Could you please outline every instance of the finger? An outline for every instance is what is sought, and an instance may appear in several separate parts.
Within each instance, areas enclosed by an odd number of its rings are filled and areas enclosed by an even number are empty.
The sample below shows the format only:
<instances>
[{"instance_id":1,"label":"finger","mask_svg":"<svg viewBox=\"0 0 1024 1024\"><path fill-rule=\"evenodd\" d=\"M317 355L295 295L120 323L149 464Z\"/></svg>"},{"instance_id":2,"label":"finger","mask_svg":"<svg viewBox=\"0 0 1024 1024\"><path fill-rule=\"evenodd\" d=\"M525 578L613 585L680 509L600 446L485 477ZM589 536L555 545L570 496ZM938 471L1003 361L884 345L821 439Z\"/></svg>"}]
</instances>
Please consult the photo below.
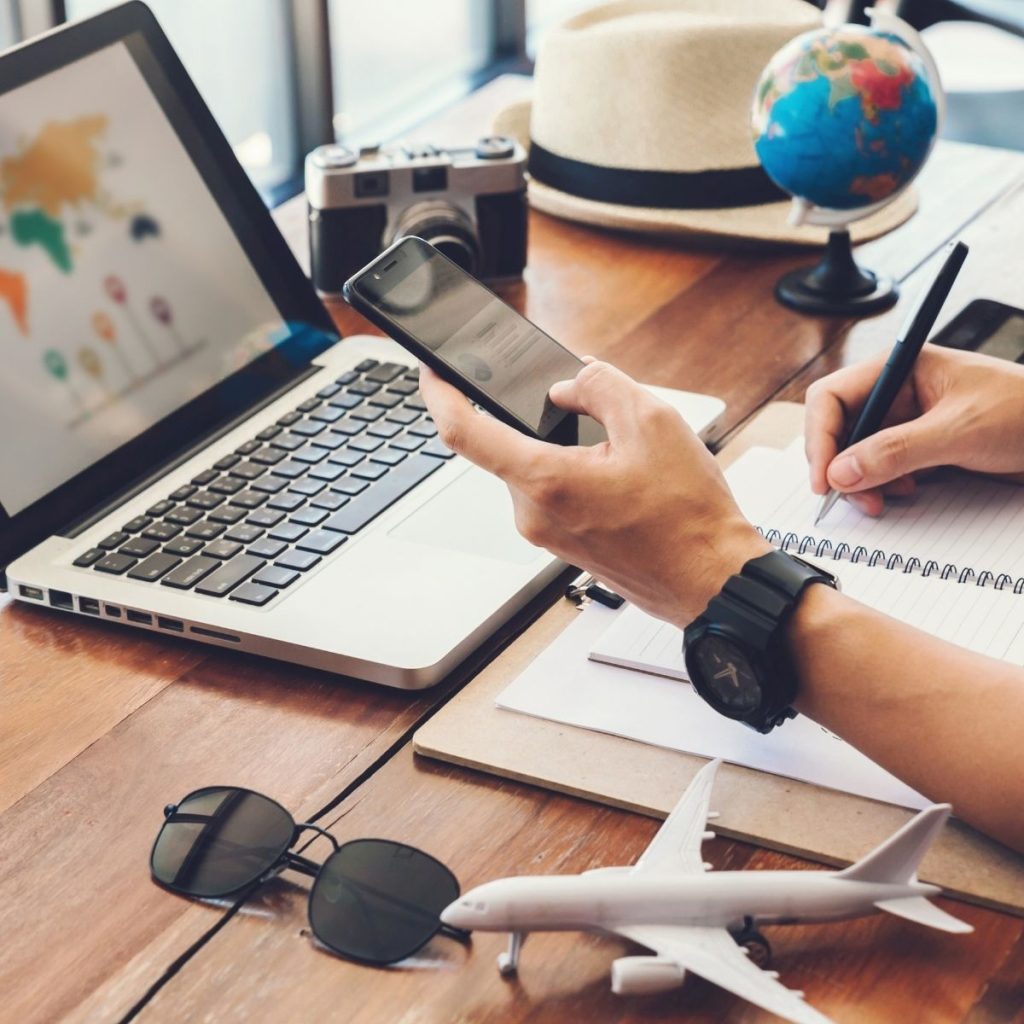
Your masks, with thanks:
<instances>
[{"instance_id":1,"label":"finger","mask_svg":"<svg viewBox=\"0 0 1024 1024\"><path fill-rule=\"evenodd\" d=\"M606 363L595 360L583 366L574 379L555 383L548 394L556 405L570 412L592 416L606 427L610 435L623 432L631 427L635 419L632 412L638 399L653 400L652 396L628 376Z\"/></svg>"},{"instance_id":2,"label":"finger","mask_svg":"<svg viewBox=\"0 0 1024 1024\"><path fill-rule=\"evenodd\" d=\"M421 363L420 376L420 390L438 429L442 442L454 451L510 483L521 483L528 478L538 459L558 459L562 453L560 448L529 437L492 417L479 413L462 394Z\"/></svg>"},{"instance_id":3,"label":"finger","mask_svg":"<svg viewBox=\"0 0 1024 1024\"><path fill-rule=\"evenodd\" d=\"M915 478L910 475L900 477L884 486L883 492L886 497L909 497L916 493L917 487Z\"/></svg>"},{"instance_id":4,"label":"finger","mask_svg":"<svg viewBox=\"0 0 1024 1024\"><path fill-rule=\"evenodd\" d=\"M862 491L890 483L898 478L922 469L941 464L948 443L941 428L941 417L927 415L881 431L847 449L832 460L827 469L827 478L830 485L843 492Z\"/></svg>"},{"instance_id":5,"label":"finger","mask_svg":"<svg viewBox=\"0 0 1024 1024\"><path fill-rule=\"evenodd\" d=\"M884 497L878 489L855 493L851 493L844 496L852 505L863 513L872 517L878 517L882 515L885 506Z\"/></svg>"}]
</instances>

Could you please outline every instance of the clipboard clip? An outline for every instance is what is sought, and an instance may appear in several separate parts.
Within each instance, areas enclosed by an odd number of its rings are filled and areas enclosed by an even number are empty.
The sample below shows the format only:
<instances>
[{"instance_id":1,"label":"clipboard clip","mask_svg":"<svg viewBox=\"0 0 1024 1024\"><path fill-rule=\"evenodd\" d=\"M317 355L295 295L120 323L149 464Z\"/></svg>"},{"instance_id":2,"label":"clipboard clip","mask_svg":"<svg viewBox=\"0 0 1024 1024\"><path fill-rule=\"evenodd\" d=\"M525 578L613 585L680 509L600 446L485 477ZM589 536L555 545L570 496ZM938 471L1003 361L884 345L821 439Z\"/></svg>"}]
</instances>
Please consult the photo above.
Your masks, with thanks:
<instances>
[{"instance_id":1,"label":"clipboard clip","mask_svg":"<svg viewBox=\"0 0 1024 1024\"><path fill-rule=\"evenodd\" d=\"M584 573L566 588L565 597L576 602L580 610L591 600L613 609L618 609L625 603L625 599L602 584L591 573Z\"/></svg>"}]
</instances>

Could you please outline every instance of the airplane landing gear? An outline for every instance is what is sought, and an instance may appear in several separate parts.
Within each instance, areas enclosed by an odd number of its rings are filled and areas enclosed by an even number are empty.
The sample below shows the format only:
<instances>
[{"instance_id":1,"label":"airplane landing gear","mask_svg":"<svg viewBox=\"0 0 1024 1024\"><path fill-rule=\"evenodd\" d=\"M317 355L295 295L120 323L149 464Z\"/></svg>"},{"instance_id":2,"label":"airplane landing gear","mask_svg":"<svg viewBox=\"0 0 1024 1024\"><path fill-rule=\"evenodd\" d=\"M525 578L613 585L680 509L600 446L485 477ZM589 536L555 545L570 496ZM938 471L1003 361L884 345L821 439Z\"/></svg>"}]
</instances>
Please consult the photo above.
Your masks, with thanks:
<instances>
[{"instance_id":1,"label":"airplane landing gear","mask_svg":"<svg viewBox=\"0 0 1024 1024\"><path fill-rule=\"evenodd\" d=\"M504 977L509 977L517 972L522 948L527 933L516 931L510 934L508 950L499 954L497 961L499 972Z\"/></svg>"},{"instance_id":2,"label":"airplane landing gear","mask_svg":"<svg viewBox=\"0 0 1024 1024\"><path fill-rule=\"evenodd\" d=\"M738 945L742 946L747 950L751 961L757 966L763 969L770 963L772 954L770 943L766 937L757 929L753 918L748 916L743 919L742 925L738 928L731 928L730 933Z\"/></svg>"}]
</instances>

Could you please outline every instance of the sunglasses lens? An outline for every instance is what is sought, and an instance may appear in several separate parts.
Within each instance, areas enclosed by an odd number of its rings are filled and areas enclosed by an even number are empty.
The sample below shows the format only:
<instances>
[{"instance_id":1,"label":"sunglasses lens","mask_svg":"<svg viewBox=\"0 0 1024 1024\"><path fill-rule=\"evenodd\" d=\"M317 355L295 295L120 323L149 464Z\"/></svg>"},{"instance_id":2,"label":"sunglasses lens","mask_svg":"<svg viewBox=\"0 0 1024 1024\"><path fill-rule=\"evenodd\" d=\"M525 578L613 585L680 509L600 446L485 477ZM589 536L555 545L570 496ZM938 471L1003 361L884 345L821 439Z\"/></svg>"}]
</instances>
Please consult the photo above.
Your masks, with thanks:
<instances>
[{"instance_id":1,"label":"sunglasses lens","mask_svg":"<svg viewBox=\"0 0 1024 1024\"><path fill-rule=\"evenodd\" d=\"M152 851L151 870L156 880L177 892L198 897L216 897L235 892L256 879L276 863L294 839L295 825L290 815L274 801L253 792L232 788L211 788L195 792L184 799L162 827Z\"/></svg>"},{"instance_id":2,"label":"sunglasses lens","mask_svg":"<svg viewBox=\"0 0 1024 1024\"><path fill-rule=\"evenodd\" d=\"M336 952L364 962L380 965L397 962L416 951L440 929L440 912L459 896L459 883L453 874L436 859L407 845L381 840L358 840L345 844L324 863L310 896L310 921L316 938Z\"/></svg>"}]
</instances>

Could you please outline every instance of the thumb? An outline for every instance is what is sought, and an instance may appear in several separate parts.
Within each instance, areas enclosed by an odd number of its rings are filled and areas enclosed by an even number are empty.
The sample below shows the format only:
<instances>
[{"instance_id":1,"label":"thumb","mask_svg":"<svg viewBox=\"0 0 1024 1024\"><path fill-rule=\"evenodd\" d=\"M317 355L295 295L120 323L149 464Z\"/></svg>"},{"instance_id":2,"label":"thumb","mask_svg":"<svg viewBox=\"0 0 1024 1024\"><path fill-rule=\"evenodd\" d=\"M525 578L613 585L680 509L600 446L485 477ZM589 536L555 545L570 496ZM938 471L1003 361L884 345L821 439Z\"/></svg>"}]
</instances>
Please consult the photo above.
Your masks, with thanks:
<instances>
[{"instance_id":1,"label":"thumb","mask_svg":"<svg viewBox=\"0 0 1024 1024\"><path fill-rule=\"evenodd\" d=\"M827 482L838 491L857 492L881 486L913 472L942 464L944 444L942 433L925 416L883 430L838 454L827 467Z\"/></svg>"},{"instance_id":2,"label":"thumb","mask_svg":"<svg viewBox=\"0 0 1024 1024\"><path fill-rule=\"evenodd\" d=\"M591 361L582 368L574 379L556 382L550 389L550 398L559 407L573 413L589 415L603 424L610 434L622 430L628 423L636 391L647 397L646 392L628 376L610 365L599 361Z\"/></svg>"}]
</instances>

